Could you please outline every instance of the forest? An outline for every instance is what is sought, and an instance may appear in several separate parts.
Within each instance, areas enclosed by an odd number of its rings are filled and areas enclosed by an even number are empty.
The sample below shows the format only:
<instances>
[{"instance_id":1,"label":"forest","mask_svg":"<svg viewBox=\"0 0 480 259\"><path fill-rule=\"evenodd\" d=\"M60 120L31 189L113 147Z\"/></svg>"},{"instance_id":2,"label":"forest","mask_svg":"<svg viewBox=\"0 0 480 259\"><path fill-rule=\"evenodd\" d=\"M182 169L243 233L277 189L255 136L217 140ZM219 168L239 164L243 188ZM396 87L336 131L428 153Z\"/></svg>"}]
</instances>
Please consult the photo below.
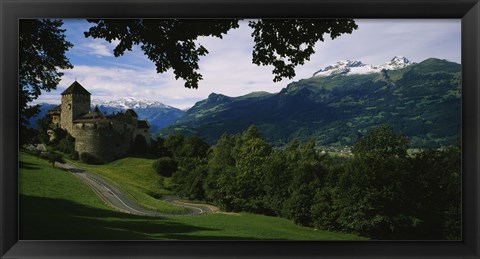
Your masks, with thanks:
<instances>
[{"instance_id":1,"label":"forest","mask_svg":"<svg viewBox=\"0 0 480 259\"><path fill-rule=\"evenodd\" d=\"M301 142L294 140L282 148L275 148L263 139L254 124L242 134L229 135L225 133L212 148L200 138L195 136L171 135L164 139L158 138L152 152L159 158L153 165L158 173L173 179L174 190L180 197L212 203L227 211L243 211L292 219L297 224L327 230L358 234L375 239L459 240L461 233L461 149L459 145L440 148L411 151L408 140L403 134L398 134L388 125L373 127L351 147L352 156L343 156L317 151L315 141Z\"/></svg>"}]
</instances>

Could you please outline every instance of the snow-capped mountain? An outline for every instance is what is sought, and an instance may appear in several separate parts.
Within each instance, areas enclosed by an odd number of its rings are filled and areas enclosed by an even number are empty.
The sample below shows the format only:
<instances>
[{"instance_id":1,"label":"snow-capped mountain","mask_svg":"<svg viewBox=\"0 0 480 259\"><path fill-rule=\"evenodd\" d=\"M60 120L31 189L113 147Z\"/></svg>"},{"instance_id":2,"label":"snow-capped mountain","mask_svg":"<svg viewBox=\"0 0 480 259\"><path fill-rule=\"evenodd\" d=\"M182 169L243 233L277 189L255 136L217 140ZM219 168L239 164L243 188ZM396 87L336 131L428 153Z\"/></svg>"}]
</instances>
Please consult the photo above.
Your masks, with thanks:
<instances>
[{"instance_id":1,"label":"snow-capped mountain","mask_svg":"<svg viewBox=\"0 0 480 259\"><path fill-rule=\"evenodd\" d=\"M152 135L156 135L159 130L171 124L184 115L186 111L173 107L169 106L157 101L127 97L128 98L121 98L109 101L94 99L91 102L91 110L96 106L104 113L109 114L120 112L123 112L128 109L134 109L140 119L146 119L151 125L150 131ZM36 121L46 115L49 110L57 106L57 104L40 103L40 113L29 120L29 124L32 128L36 127Z\"/></svg>"},{"instance_id":2,"label":"snow-capped mountain","mask_svg":"<svg viewBox=\"0 0 480 259\"><path fill-rule=\"evenodd\" d=\"M159 130L173 123L185 114L185 111L179 109L171 106L166 105L160 102L146 99L139 99L131 97L126 97L124 98L120 98L108 101L97 99L93 99L91 102L92 108L98 106L101 111L110 114L116 112L121 112L130 109L134 109L140 119L144 119L148 120L151 126L150 132L155 135Z\"/></svg>"},{"instance_id":3,"label":"snow-capped mountain","mask_svg":"<svg viewBox=\"0 0 480 259\"><path fill-rule=\"evenodd\" d=\"M129 109L133 109L158 108L175 108L164 104L160 102L151 100L143 99L139 99L131 97L127 97L125 98L121 98L114 100L108 101L97 99L93 99L91 102L92 106L101 106L121 109L124 110Z\"/></svg>"},{"instance_id":4,"label":"snow-capped mountain","mask_svg":"<svg viewBox=\"0 0 480 259\"><path fill-rule=\"evenodd\" d=\"M367 64L365 64L360 61L343 60L336 63L318 71L313 74L313 77L322 77L334 75L341 75L364 74L379 73L383 70L395 70L399 69L404 68L414 63L402 56L395 56L389 61L379 66L374 66Z\"/></svg>"}]
</instances>

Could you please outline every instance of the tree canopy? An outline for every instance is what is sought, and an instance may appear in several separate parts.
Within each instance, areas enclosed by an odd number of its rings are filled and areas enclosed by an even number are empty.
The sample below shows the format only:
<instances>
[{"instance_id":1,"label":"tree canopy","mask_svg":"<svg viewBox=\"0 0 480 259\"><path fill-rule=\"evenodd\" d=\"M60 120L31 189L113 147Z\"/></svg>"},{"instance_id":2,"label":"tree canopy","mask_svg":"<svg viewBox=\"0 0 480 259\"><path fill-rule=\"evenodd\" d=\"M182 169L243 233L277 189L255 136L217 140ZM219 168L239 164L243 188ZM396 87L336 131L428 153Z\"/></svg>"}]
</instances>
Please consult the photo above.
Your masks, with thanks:
<instances>
[{"instance_id":1,"label":"tree canopy","mask_svg":"<svg viewBox=\"0 0 480 259\"><path fill-rule=\"evenodd\" d=\"M222 38L228 31L239 27L238 19L207 19L203 20L195 19L125 19L121 20L103 19L89 19L88 21L95 24L85 33L85 37L102 38L109 42L118 40L119 42L114 51L115 56L123 55L126 50L132 50L133 45L140 45L141 49L150 60L154 62L158 73L162 73L172 68L177 80L181 78L185 80L185 88L198 88L198 82L202 79L202 75L197 72L199 68L199 57L208 54L208 50L203 46L195 42L198 37L207 36ZM274 81L279 81L283 78L293 78L295 74L294 68L298 65L303 65L314 52L314 46L319 41L324 41L325 35L329 35L333 39L345 33L351 33L358 28L353 19L262 19L250 21L248 25L254 30L252 34L255 43L252 55L252 63L259 65L273 65Z\"/></svg>"},{"instance_id":2,"label":"tree canopy","mask_svg":"<svg viewBox=\"0 0 480 259\"><path fill-rule=\"evenodd\" d=\"M200 57L208 54L208 50L196 41L200 37L215 37L222 38L228 31L239 27L239 19L87 19L93 25L84 33L85 37L101 38L109 42L119 41L113 52L116 57L121 56L135 45L139 45L144 54L155 64L157 73L163 73L172 68L176 79L184 79L186 88L197 88L202 76L198 71ZM333 39L345 33L351 33L358 28L353 19L260 19L249 21L248 25L253 29L252 36L255 44L252 53L252 63L259 65L273 65L273 81L279 81L283 78L292 78L296 75L294 70L297 65L302 65L314 52L314 46L319 41L324 41L326 34ZM44 91L49 91L55 89L63 74L60 70L74 68L65 54L73 45L66 40L61 20L39 19L25 19L20 22L19 54L20 60L19 86L22 141L27 141L27 121L38 112L38 107L27 105L36 98Z\"/></svg>"},{"instance_id":3,"label":"tree canopy","mask_svg":"<svg viewBox=\"0 0 480 259\"><path fill-rule=\"evenodd\" d=\"M27 141L27 120L38 112L38 106L30 106L27 104L38 98L42 91L49 91L56 88L63 74L59 69L67 69L73 67L65 55L65 54L73 45L65 39L64 29L60 29L63 23L61 20L37 19L24 19L19 24L19 93L20 131L22 136L21 141Z\"/></svg>"}]
</instances>

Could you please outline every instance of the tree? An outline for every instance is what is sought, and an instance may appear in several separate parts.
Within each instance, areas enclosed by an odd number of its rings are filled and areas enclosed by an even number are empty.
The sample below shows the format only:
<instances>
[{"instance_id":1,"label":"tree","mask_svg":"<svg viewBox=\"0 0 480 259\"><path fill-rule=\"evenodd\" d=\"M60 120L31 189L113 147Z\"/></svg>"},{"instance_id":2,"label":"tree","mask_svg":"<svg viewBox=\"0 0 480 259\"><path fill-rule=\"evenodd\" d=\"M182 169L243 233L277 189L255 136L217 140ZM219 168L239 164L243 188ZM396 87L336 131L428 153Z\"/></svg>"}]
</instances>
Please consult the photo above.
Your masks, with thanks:
<instances>
[{"instance_id":1,"label":"tree","mask_svg":"<svg viewBox=\"0 0 480 259\"><path fill-rule=\"evenodd\" d=\"M50 141L50 137L48 133L49 129L50 131L51 117L49 116L45 116L36 121L37 126L36 128L38 132L38 140L42 143L46 144Z\"/></svg>"},{"instance_id":2,"label":"tree","mask_svg":"<svg viewBox=\"0 0 480 259\"><path fill-rule=\"evenodd\" d=\"M299 159L295 161L289 161L289 170L292 174L292 178L289 187L290 196L285 202L283 213L287 218L291 219L298 224L310 226L313 224L313 220L311 210L313 200L316 190L321 187L323 178L325 174L325 170L321 163L321 158L317 153L315 149L315 142L312 140L303 144L299 145L295 142L289 145L287 157Z\"/></svg>"},{"instance_id":3,"label":"tree","mask_svg":"<svg viewBox=\"0 0 480 259\"><path fill-rule=\"evenodd\" d=\"M408 160L411 174L408 192L411 197L411 202L412 212L418 219L418 226L416 227L415 236L424 239L461 239L461 149L459 145L438 150L432 149L423 150Z\"/></svg>"},{"instance_id":4,"label":"tree","mask_svg":"<svg viewBox=\"0 0 480 259\"><path fill-rule=\"evenodd\" d=\"M174 19L90 19L87 21L97 24L84 33L86 37L103 38L109 42L116 40L121 40L114 50L114 56L122 56L126 50L131 50L134 45L140 45L143 52L156 65L157 73L163 73L172 67L176 79L181 78L185 80L185 87L190 88L198 88L198 81L202 79L202 75L196 72L199 68L198 62L200 56L205 56L209 51L201 45L197 46L195 41L198 37L205 36L212 36L222 38L222 35L227 33L230 29L238 27L238 21L234 19L214 19L210 20Z\"/></svg>"},{"instance_id":5,"label":"tree","mask_svg":"<svg viewBox=\"0 0 480 259\"><path fill-rule=\"evenodd\" d=\"M407 154L408 140L405 136L397 134L393 131L392 127L388 125L381 125L381 126L372 128L366 135L359 139L359 140L352 148L352 152L357 158L362 159L371 159L376 161L380 161L380 158L387 158L392 157L405 158Z\"/></svg>"},{"instance_id":6,"label":"tree","mask_svg":"<svg viewBox=\"0 0 480 259\"><path fill-rule=\"evenodd\" d=\"M202 159L207 157L210 147L204 140L200 138L200 137L192 135L194 136L189 136L185 138L183 142L176 155L179 157L184 158L195 158Z\"/></svg>"},{"instance_id":7,"label":"tree","mask_svg":"<svg viewBox=\"0 0 480 259\"><path fill-rule=\"evenodd\" d=\"M408 185L407 156L408 141L405 136L395 133L388 124L370 129L352 148L353 158L346 166L344 174L340 176L338 187L338 196L334 203L339 211L338 221L346 230L377 238L387 239L392 238L400 238L406 229L411 229L415 224L416 219L409 211L411 205L408 196L405 192Z\"/></svg>"},{"instance_id":8,"label":"tree","mask_svg":"<svg viewBox=\"0 0 480 259\"><path fill-rule=\"evenodd\" d=\"M275 76L273 81L277 82L286 77L290 79L295 76L294 68L298 65L303 65L310 57L314 52L314 46L319 41L323 42L325 33L333 39L345 33L351 33L358 27L354 21L350 19L263 19L256 21L250 21L248 25L254 29L253 35L255 44L253 54L253 63L259 65L274 65L273 73Z\"/></svg>"},{"instance_id":9,"label":"tree","mask_svg":"<svg viewBox=\"0 0 480 259\"><path fill-rule=\"evenodd\" d=\"M164 148L168 151L166 153L173 157L178 157L183 146L185 139L185 137L180 133L176 133L176 134L168 136L163 143Z\"/></svg>"},{"instance_id":10,"label":"tree","mask_svg":"<svg viewBox=\"0 0 480 259\"><path fill-rule=\"evenodd\" d=\"M143 52L156 65L157 73L162 73L172 68L177 80L181 78L185 80L185 88L197 88L202 76L198 71L200 57L208 54L208 50L194 41L200 37L215 37L222 38L228 31L239 27L237 19L88 19L94 25L83 34L87 37L102 38L109 42L120 41L113 51L115 56L123 55L126 50L132 50L133 45L139 45ZM36 133L27 128L28 119L38 113L38 106L29 106L30 102L34 100L44 91L49 91L55 89L63 73L59 70L73 68L65 54L73 45L65 39L64 31L61 27L63 23L61 20L37 19L25 19L20 22L19 53L20 66L19 73L19 96L21 144L28 142ZM279 81L283 78L293 78L295 74L294 68L298 65L304 64L314 52L313 48L318 41L323 41L326 34L333 39L345 33L351 33L358 27L352 19L262 19L257 21L250 21L249 25L254 31L252 35L254 39L255 45L252 54L252 63L259 65L273 65L274 81Z\"/></svg>"},{"instance_id":11,"label":"tree","mask_svg":"<svg viewBox=\"0 0 480 259\"><path fill-rule=\"evenodd\" d=\"M166 177L171 177L174 172L177 171L178 165L178 163L173 159L169 157L162 157L156 160L155 160L153 164L152 165L153 169L159 174Z\"/></svg>"},{"instance_id":12,"label":"tree","mask_svg":"<svg viewBox=\"0 0 480 259\"><path fill-rule=\"evenodd\" d=\"M268 143L262 139L253 137L244 142L242 146L238 148L236 167L238 171L238 173L235 178L235 191L236 201L238 209L252 212L261 213L265 212L264 198L265 194L264 189L265 164L269 156L272 151L272 147ZM250 136L251 131L246 131L243 136L244 139Z\"/></svg>"},{"instance_id":13,"label":"tree","mask_svg":"<svg viewBox=\"0 0 480 259\"><path fill-rule=\"evenodd\" d=\"M228 31L239 27L237 19L206 19L202 20L182 19L124 19L120 20L104 19L89 19L88 21L95 24L85 33L85 37L102 38L109 42L120 40L114 51L115 56L123 55L126 50L131 50L134 45L139 45L146 56L155 63L158 73L162 73L172 68L177 80L181 78L185 80L185 88L198 88L198 82L202 79L202 75L196 71L199 69L199 57L208 54L208 50L202 45L198 45L195 41L198 37L207 36L222 38ZM250 21L249 26L255 30L252 34L255 43L252 62L258 65L273 65L274 81L279 81L283 78L293 78L295 74L294 68L298 65L302 65L314 52L314 46L319 41L324 41L324 35L328 35L333 39L345 33L351 33L358 27L352 19L263 19L256 21Z\"/></svg>"},{"instance_id":14,"label":"tree","mask_svg":"<svg viewBox=\"0 0 480 259\"><path fill-rule=\"evenodd\" d=\"M132 145L129 151L132 154L136 155L145 154L149 152L149 147L147 144L145 137L141 135L137 135L134 140Z\"/></svg>"},{"instance_id":15,"label":"tree","mask_svg":"<svg viewBox=\"0 0 480 259\"><path fill-rule=\"evenodd\" d=\"M204 185L206 199L221 207L223 209L228 211L234 209L234 203L233 192L235 183L234 182L234 178L237 173L236 167L236 162L234 154L236 139L240 138L241 135L231 136L224 134L213 148L208 161L208 170Z\"/></svg>"},{"instance_id":16,"label":"tree","mask_svg":"<svg viewBox=\"0 0 480 259\"><path fill-rule=\"evenodd\" d=\"M73 67L66 57L65 54L73 45L65 39L64 31L61 27L63 22L59 20L39 19L22 19L19 23L19 88L20 138L21 144L28 143L30 139L28 127L28 119L32 117L38 113L38 106L29 106L30 102L38 98L42 91L49 91L55 89L63 73L58 70L63 69L68 69Z\"/></svg>"}]
</instances>

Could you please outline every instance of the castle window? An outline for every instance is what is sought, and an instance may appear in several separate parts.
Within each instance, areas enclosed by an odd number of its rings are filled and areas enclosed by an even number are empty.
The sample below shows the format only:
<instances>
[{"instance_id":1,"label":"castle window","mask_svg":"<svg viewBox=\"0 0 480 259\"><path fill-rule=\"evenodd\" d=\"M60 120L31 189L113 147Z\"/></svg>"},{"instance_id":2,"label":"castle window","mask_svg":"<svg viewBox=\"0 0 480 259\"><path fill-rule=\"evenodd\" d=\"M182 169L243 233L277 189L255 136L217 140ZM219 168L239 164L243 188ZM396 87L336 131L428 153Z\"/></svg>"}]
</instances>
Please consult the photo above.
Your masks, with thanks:
<instances>
[{"instance_id":1,"label":"castle window","mask_svg":"<svg viewBox=\"0 0 480 259\"><path fill-rule=\"evenodd\" d=\"M85 123L82 123L82 129L86 128L85 127Z\"/></svg>"},{"instance_id":2,"label":"castle window","mask_svg":"<svg viewBox=\"0 0 480 259\"><path fill-rule=\"evenodd\" d=\"M97 123L96 122L93 124L95 129L97 129Z\"/></svg>"},{"instance_id":3,"label":"castle window","mask_svg":"<svg viewBox=\"0 0 480 259\"><path fill-rule=\"evenodd\" d=\"M71 104L68 104L68 107L70 111L71 109Z\"/></svg>"}]
</instances>

